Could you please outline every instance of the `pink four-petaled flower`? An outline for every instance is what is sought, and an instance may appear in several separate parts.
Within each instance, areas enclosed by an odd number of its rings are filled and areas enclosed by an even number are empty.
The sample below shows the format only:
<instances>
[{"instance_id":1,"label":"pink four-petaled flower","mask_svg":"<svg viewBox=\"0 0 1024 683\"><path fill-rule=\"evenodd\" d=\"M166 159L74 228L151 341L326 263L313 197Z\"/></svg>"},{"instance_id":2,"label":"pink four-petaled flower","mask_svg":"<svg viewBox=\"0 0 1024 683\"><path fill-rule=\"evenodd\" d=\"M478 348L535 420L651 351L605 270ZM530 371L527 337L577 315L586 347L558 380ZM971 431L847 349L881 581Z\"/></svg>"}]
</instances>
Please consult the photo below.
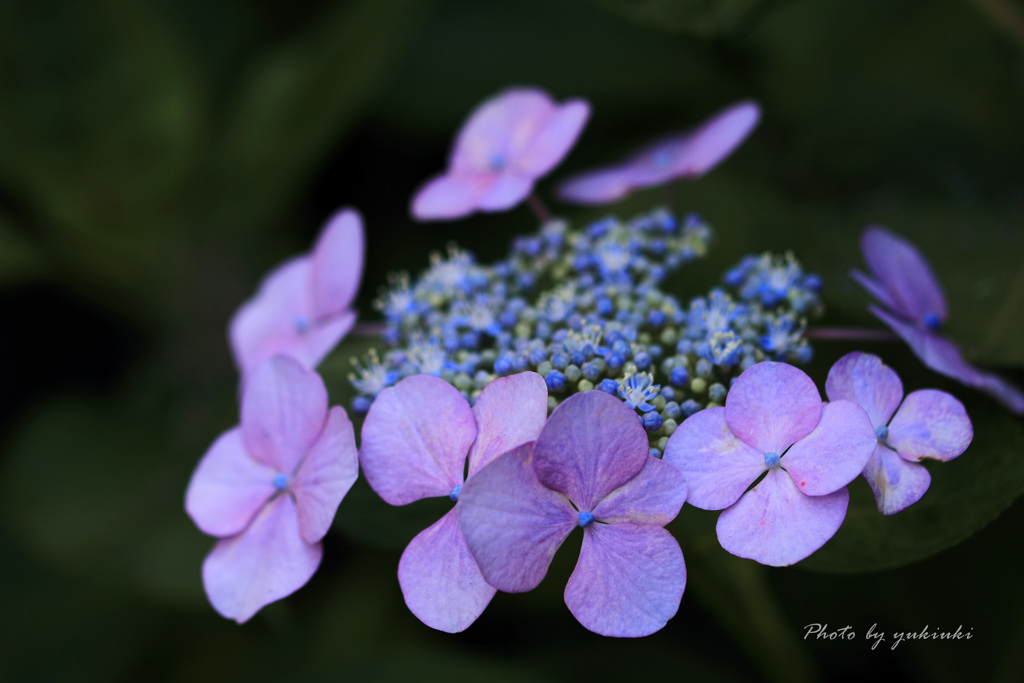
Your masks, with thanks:
<instances>
[{"instance_id":1,"label":"pink four-petaled flower","mask_svg":"<svg viewBox=\"0 0 1024 683\"><path fill-rule=\"evenodd\" d=\"M503 453L536 438L547 416L547 389L544 381L537 373L527 372L495 380L484 388L472 408L458 390L440 378L427 375L412 376L381 392L372 404L363 427L360 459L367 482L390 505L404 505L426 497L448 496L457 504L439 520L416 536L405 549L399 564L398 577L407 606L419 619L432 628L453 633L464 630L476 620L495 594L495 589L485 581L463 538L457 520L462 508L460 492L464 483L472 481L479 470Z\"/></svg>"},{"instance_id":2,"label":"pink four-petaled flower","mask_svg":"<svg viewBox=\"0 0 1024 683\"><path fill-rule=\"evenodd\" d=\"M575 143L589 116L589 106L584 100L571 100L557 105L545 92L535 89L517 88L508 90L482 103L471 115L460 131L450 156L447 171L427 182L413 197L412 215L420 220L457 219L476 211L502 211L517 205L529 196L536 180L550 172L564 157Z\"/></svg>"},{"instance_id":3,"label":"pink four-petaled flower","mask_svg":"<svg viewBox=\"0 0 1024 683\"><path fill-rule=\"evenodd\" d=\"M287 356L276 356L261 365L248 380L242 400L240 425L221 435L202 458L193 475L186 494L186 511L203 532L221 538L203 563L202 573L205 589L214 608L224 616L244 623L265 605L291 594L307 582L319 565L322 552L320 541L328 530L339 504L358 476L358 463L353 427L342 407L328 408L327 392L320 377Z\"/></svg>"},{"instance_id":4,"label":"pink four-petaled flower","mask_svg":"<svg viewBox=\"0 0 1024 683\"><path fill-rule=\"evenodd\" d=\"M973 428L962 403L948 393L932 389L915 390L904 398L902 383L896 373L876 356L854 351L837 361L830 370L826 383L826 393L830 400L844 399L856 402L867 412L879 440L862 474L875 495L878 510L887 515L895 514L920 500L932 481L928 470L918 463L923 460L947 461L956 458L966 450L973 438Z\"/></svg>"},{"instance_id":5,"label":"pink four-petaled flower","mask_svg":"<svg viewBox=\"0 0 1024 683\"><path fill-rule=\"evenodd\" d=\"M353 326L357 316L350 308L358 289L362 273L364 253L364 233L360 215L352 209L343 209L331 217L320 234L311 254L293 258L276 268L263 280L256 295L242 305L230 322L229 337L236 364L244 378L272 356L279 354L292 357L306 368L313 369L337 344Z\"/></svg>"},{"instance_id":6,"label":"pink four-petaled flower","mask_svg":"<svg viewBox=\"0 0 1024 683\"><path fill-rule=\"evenodd\" d=\"M846 486L862 472L876 445L876 436L865 410L851 401L839 400L823 405L815 383L801 370L786 364L766 361L747 368L737 379L727 395L725 406L706 409L686 419L669 439L663 458L680 469L689 486L689 503L704 510L724 510L717 523L717 534L723 548L735 555L773 566L790 565L809 556L834 535L844 520L849 499Z\"/></svg>"}]
</instances>

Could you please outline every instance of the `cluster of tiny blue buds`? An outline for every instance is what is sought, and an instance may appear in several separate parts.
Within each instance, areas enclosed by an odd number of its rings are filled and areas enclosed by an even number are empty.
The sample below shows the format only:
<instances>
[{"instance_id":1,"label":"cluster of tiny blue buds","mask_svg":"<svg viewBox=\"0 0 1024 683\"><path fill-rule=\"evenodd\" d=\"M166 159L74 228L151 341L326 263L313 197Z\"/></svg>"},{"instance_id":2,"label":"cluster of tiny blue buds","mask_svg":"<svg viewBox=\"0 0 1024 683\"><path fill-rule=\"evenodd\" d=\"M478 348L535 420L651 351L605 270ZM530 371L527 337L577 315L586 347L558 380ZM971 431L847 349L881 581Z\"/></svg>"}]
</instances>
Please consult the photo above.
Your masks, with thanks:
<instances>
[{"instance_id":1,"label":"cluster of tiny blue buds","mask_svg":"<svg viewBox=\"0 0 1024 683\"><path fill-rule=\"evenodd\" d=\"M576 231L562 221L548 221L536 235L515 239L508 259L483 267L469 254L451 245L446 256L432 254L430 268L413 283L404 273L394 276L376 304L385 317L387 353L369 355L349 378L359 393L352 409L365 413L376 394L411 374L430 374L447 380L472 402L485 386L496 378L529 370L540 374L548 386L550 410L571 394L599 389L619 398L636 410L649 437L652 455L660 457L668 438L683 419L706 407L722 405L732 380L746 367L766 359L800 363L810 361L811 349L803 335L808 318L821 314L818 276L805 274L792 254L750 256L728 271L722 285L684 304L662 289L666 276L706 253L712 230L695 214L680 221L662 208L627 221L609 217Z\"/></svg>"}]
</instances>

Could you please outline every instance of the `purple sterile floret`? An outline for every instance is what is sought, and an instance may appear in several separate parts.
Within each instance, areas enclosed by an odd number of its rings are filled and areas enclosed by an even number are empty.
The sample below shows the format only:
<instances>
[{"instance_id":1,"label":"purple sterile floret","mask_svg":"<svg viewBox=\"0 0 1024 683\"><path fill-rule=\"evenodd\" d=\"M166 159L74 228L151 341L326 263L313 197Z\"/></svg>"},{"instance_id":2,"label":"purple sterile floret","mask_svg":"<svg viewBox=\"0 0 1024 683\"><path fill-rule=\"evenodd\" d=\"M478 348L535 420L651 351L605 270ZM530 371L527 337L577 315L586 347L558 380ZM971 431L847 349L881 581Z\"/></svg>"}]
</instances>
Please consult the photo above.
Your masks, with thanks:
<instances>
[{"instance_id":1,"label":"purple sterile floret","mask_svg":"<svg viewBox=\"0 0 1024 683\"><path fill-rule=\"evenodd\" d=\"M411 212L417 220L440 220L461 218L476 211L503 211L517 205L529 196L536 180L550 172L571 149L589 117L589 105L583 100L571 100L558 105L542 90L517 87L506 91L480 104L463 126L452 150L446 172L428 181L413 197Z\"/></svg>"},{"instance_id":2,"label":"purple sterile floret","mask_svg":"<svg viewBox=\"0 0 1024 683\"><path fill-rule=\"evenodd\" d=\"M318 567L322 555L320 541L328 530L340 503L356 479L359 470L353 428L343 408L328 408L327 393L319 376L288 356L273 356L252 374L243 393L241 425L221 435L202 458L192 477L186 495L185 509L201 531L221 538L203 564L203 583L211 603L219 613L242 624L264 606L290 594L305 584Z\"/></svg>"},{"instance_id":3,"label":"purple sterile floret","mask_svg":"<svg viewBox=\"0 0 1024 683\"><path fill-rule=\"evenodd\" d=\"M467 483L475 478L479 470L503 453L537 438L547 416L547 387L539 374L527 372L495 380L484 388L472 408L459 391L440 378L428 375L414 375L381 392L372 404L363 427L359 458L369 485L390 505L404 505L426 497L446 496L456 504L448 513L413 539L402 554L397 576L407 605L416 617L432 628L452 633L464 630L476 620L493 597L495 589L485 581L463 538L458 522Z\"/></svg>"},{"instance_id":4,"label":"purple sterile floret","mask_svg":"<svg viewBox=\"0 0 1024 683\"><path fill-rule=\"evenodd\" d=\"M934 371L986 392L1015 415L1024 415L1024 392L994 374L978 369L966 361L956 345L939 332L947 317L947 307L941 287L924 258L912 244L883 228L875 226L867 229L862 236L862 250L872 277L854 269L850 275L883 305L869 306L869 310L905 341L924 364Z\"/></svg>"},{"instance_id":5,"label":"purple sterile floret","mask_svg":"<svg viewBox=\"0 0 1024 683\"><path fill-rule=\"evenodd\" d=\"M575 527L582 527L584 536L579 560L565 590L565 602L582 626L605 636L640 637L661 629L676 612L685 586L685 565L679 545L663 527L677 515L686 497L686 482L674 468L649 455L648 439L636 413L619 400L602 392L592 391L573 395L557 407L533 444L525 444L496 459L467 482L460 496L459 523L469 548L487 581L501 591L522 592L535 588L544 577L555 552Z\"/></svg>"},{"instance_id":6,"label":"purple sterile floret","mask_svg":"<svg viewBox=\"0 0 1024 683\"><path fill-rule=\"evenodd\" d=\"M292 357L308 369L314 369L354 325L357 315L351 309L362 275L364 251L364 231L360 215L353 209L343 209L334 214L325 225L311 253L291 259L270 272L262 282L256 295L244 303L233 316L229 328L229 338L235 361L244 378L270 357L279 354Z\"/></svg>"},{"instance_id":7,"label":"purple sterile floret","mask_svg":"<svg viewBox=\"0 0 1024 683\"><path fill-rule=\"evenodd\" d=\"M887 515L896 513L919 501L930 485L930 474L918 461L928 459L944 461L958 457L967 449L973 437L973 427L962 404L949 393L928 389L911 392L904 400L902 383L896 373L876 356L854 351L838 360L830 370L826 384L826 394L831 401L844 399L856 402L866 410L875 429L877 443L863 474L874 494L879 511Z\"/></svg>"},{"instance_id":8,"label":"purple sterile floret","mask_svg":"<svg viewBox=\"0 0 1024 683\"><path fill-rule=\"evenodd\" d=\"M859 475L873 452L876 436L866 411L852 401L840 400L823 405L815 384L800 370L787 364L765 361L749 368L735 380L723 407L706 409L688 418L675 431L667 443L663 459L681 470L689 488L689 503L707 510L725 509L717 524L718 539L728 552L772 566L787 566L808 557L834 535L845 517L848 500L847 484Z\"/></svg>"},{"instance_id":9,"label":"purple sterile floret","mask_svg":"<svg viewBox=\"0 0 1024 683\"><path fill-rule=\"evenodd\" d=\"M636 189L655 186L680 178L697 178L708 172L732 152L749 135L760 119L760 110L756 102L744 101L733 105L717 113L691 131L667 137L648 146L631 156L619 165L596 169L571 178L559 188L559 194L566 201L581 204L601 204L621 199Z\"/></svg>"}]
</instances>

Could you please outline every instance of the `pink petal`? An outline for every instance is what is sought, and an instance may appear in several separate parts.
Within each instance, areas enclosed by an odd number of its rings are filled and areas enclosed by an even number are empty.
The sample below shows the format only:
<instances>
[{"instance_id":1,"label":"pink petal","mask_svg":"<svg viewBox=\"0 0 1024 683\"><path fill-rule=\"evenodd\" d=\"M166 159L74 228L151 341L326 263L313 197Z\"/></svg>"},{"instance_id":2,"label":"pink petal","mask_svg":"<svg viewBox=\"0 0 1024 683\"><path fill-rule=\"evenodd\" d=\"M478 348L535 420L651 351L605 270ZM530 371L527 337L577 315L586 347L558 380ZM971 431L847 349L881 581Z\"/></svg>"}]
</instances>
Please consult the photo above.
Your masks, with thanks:
<instances>
[{"instance_id":1,"label":"pink petal","mask_svg":"<svg viewBox=\"0 0 1024 683\"><path fill-rule=\"evenodd\" d=\"M360 459L367 482L390 505L404 505L423 498L449 495L454 486L462 483L466 456L477 434L476 422L469 404L456 388L439 378L427 375L416 375L405 379L381 392L372 404L363 426Z\"/></svg>"},{"instance_id":2,"label":"pink petal","mask_svg":"<svg viewBox=\"0 0 1024 683\"><path fill-rule=\"evenodd\" d=\"M333 214L318 238L312 254L311 289L314 315L318 318L344 312L350 307L359 287L362 275L365 245L363 224L359 213L351 209L346 209Z\"/></svg>"},{"instance_id":3,"label":"pink petal","mask_svg":"<svg viewBox=\"0 0 1024 683\"><path fill-rule=\"evenodd\" d=\"M287 495L281 495L264 507L243 533L219 541L203 563L202 573L205 590L212 605L221 615L241 623L245 622L264 606L293 593L304 585L315 572L321 560L322 550L319 544L312 545L304 542L299 533L297 514L294 504Z\"/></svg>"},{"instance_id":4,"label":"pink petal","mask_svg":"<svg viewBox=\"0 0 1024 683\"><path fill-rule=\"evenodd\" d=\"M835 363L830 370L826 382L826 396L833 401L845 399L858 404L866 411L874 427L887 424L899 405L903 397L903 387L898 375L877 356L860 352L853 352L844 356Z\"/></svg>"},{"instance_id":5,"label":"pink petal","mask_svg":"<svg viewBox=\"0 0 1024 683\"><path fill-rule=\"evenodd\" d=\"M535 372L525 372L511 376L500 378L487 385L477 399L472 409L477 425L477 437L469 453L468 472L470 476L498 456L518 446L536 440L547 418L547 387L543 378Z\"/></svg>"},{"instance_id":6,"label":"pink petal","mask_svg":"<svg viewBox=\"0 0 1024 683\"><path fill-rule=\"evenodd\" d=\"M571 396L554 410L534 446L533 465L541 484L564 494L581 510L589 511L608 494L634 477L645 466L649 451L648 439L637 414L620 400L603 392L591 391Z\"/></svg>"},{"instance_id":7,"label":"pink petal","mask_svg":"<svg viewBox=\"0 0 1024 683\"><path fill-rule=\"evenodd\" d=\"M596 205L611 202L625 197L633 188L630 175L620 167L600 169L580 175L574 176L560 186L558 190L558 196L567 202L588 205Z\"/></svg>"},{"instance_id":8,"label":"pink petal","mask_svg":"<svg viewBox=\"0 0 1024 683\"><path fill-rule=\"evenodd\" d=\"M295 497L301 534L306 543L318 543L329 530L338 507L358 476L358 459L353 427L342 407L332 407L322 433L309 450L293 480L291 490Z\"/></svg>"},{"instance_id":9,"label":"pink petal","mask_svg":"<svg viewBox=\"0 0 1024 683\"><path fill-rule=\"evenodd\" d=\"M464 125L459 134L449 162L449 170L460 173L478 173L494 171L495 161L500 157L506 167L515 165L517 159L526 152L556 111L556 106L547 94L537 89L511 89L487 100L477 107Z\"/></svg>"},{"instance_id":10,"label":"pink petal","mask_svg":"<svg viewBox=\"0 0 1024 683\"><path fill-rule=\"evenodd\" d=\"M812 380L798 368L782 363L766 361L751 366L737 378L726 398L725 418L729 428L740 440L764 453L774 452L781 455L788 447L811 432L821 417L821 398Z\"/></svg>"},{"instance_id":11,"label":"pink petal","mask_svg":"<svg viewBox=\"0 0 1024 683\"><path fill-rule=\"evenodd\" d=\"M682 552L676 540L664 528L626 524L594 525L586 529L579 560L565 590L565 601L571 612L584 627L598 634L613 637L642 637L660 630L677 612L686 582L686 571Z\"/></svg>"},{"instance_id":12,"label":"pink petal","mask_svg":"<svg viewBox=\"0 0 1024 683\"><path fill-rule=\"evenodd\" d=\"M977 369L964 360L957 346L946 338L908 323L875 306L869 306L869 310L885 323L905 341L924 364L934 371L986 392L1012 413L1016 415L1024 415L1024 392L996 375Z\"/></svg>"},{"instance_id":13,"label":"pink petal","mask_svg":"<svg viewBox=\"0 0 1024 683\"><path fill-rule=\"evenodd\" d=\"M811 433L794 444L781 459L781 464L792 478L793 483L807 496L820 496L831 493L853 481L863 469L875 448L877 437L866 412L858 404L845 400L837 400L823 406L821 420Z\"/></svg>"},{"instance_id":14,"label":"pink petal","mask_svg":"<svg viewBox=\"0 0 1024 683\"><path fill-rule=\"evenodd\" d=\"M590 112L589 104L582 100L570 100L555 107L538 132L512 161L515 169L535 179L547 174L560 163L574 145L587 122Z\"/></svg>"},{"instance_id":15,"label":"pink petal","mask_svg":"<svg viewBox=\"0 0 1024 683\"><path fill-rule=\"evenodd\" d=\"M467 545L477 562L486 581L499 590L510 592L526 592L537 586L544 577L556 550L578 523L578 515L565 497L541 484L534 471L530 445L524 445L506 453L475 473L462 488L456 508L460 527Z\"/></svg>"},{"instance_id":16,"label":"pink petal","mask_svg":"<svg viewBox=\"0 0 1024 683\"><path fill-rule=\"evenodd\" d=\"M610 524L619 523L664 526L677 516L686 498L687 484L682 474L673 466L649 455L644 467L636 476L609 494L595 506L592 512L598 521Z\"/></svg>"},{"instance_id":17,"label":"pink petal","mask_svg":"<svg viewBox=\"0 0 1024 683\"><path fill-rule=\"evenodd\" d=\"M246 450L242 440L240 428L236 427L220 436L204 455L193 474L186 493L185 507L188 514L204 533L215 536L231 536L243 530L261 507L276 491L272 481L276 474L275 470L253 459Z\"/></svg>"},{"instance_id":18,"label":"pink petal","mask_svg":"<svg viewBox=\"0 0 1024 683\"><path fill-rule=\"evenodd\" d=\"M764 453L744 443L733 435L725 421L725 407L704 409L687 418L670 437L664 452L664 460L680 470L688 486L688 502L696 507L707 510L720 510L732 505L767 468L764 458Z\"/></svg>"},{"instance_id":19,"label":"pink petal","mask_svg":"<svg viewBox=\"0 0 1024 683\"><path fill-rule=\"evenodd\" d=\"M454 173L435 177L418 190L413 199L411 210L414 217L418 220L441 220L461 218L476 210L480 197L489 191L497 176L490 173L483 174Z\"/></svg>"},{"instance_id":20,"label":"pink petal","mask_svg":"<svg viewBox=\"0 0 1024 683\"><path fill-rule=\"evenodd\" d=\"M732 554L772 566L787 566L806 558L818 549L834 535L844 521L849 499L846 487L825 496L806 496L799 491L785 471L775 468L756 486L742 496L739 501L721 514L717 524L717 534L722 547Z\"/></svg>"},{"instance_id":21,"label":"pink petal","mask_svg":"<svg viewBox=\"0 0 1024 683\"><path fill-rule=\"evenodd\" d=\"M322 431L327 415L327 393L322 380L315 372L305 369L293 358L278 355L272 358L256 369L247 383L241 406L241 426L244 443L251 456L285 474L293 473L300 460Z\"/></svg>"},{"instance_id":22,"label":"pink petal","mask_svg":"<svg viewBox=\"0 0 1024 683\"><path fill-rule=\"evenodd\" d=\"M692 134L684 151L675 162L673 176L678 177L696 177L704 174L713 168L727 156L749 135L760 119L760 109L755 102L745 101L733 105L719 112L698 127Z\"/></svg>"},{"instance_id":23,"label":"pink petal","mask_svg":"<svg viewBox=\"0 0 1024 683\"><path fill-rule=\"evenodd\" d=\"M966 450L973 438L973 428L963 404L948 393L931 389L914 391L908 395L889 426L887 443L905 459L913 461L928 459L946 461L956 458Z\"/></svg>"},{"instance_id":24,"label":"pink petal","mask_svg":"<svg viewBox=\"0 0 1024 683\"><path fill-rule=\"evenodd\" d=\"M526 175L507 172L497 175L487 192L478 198L477 206L480 210L492 212L497 211L503 211L517 205L529 195L533 188L534 178Z\"/></svg>"},{"instance_id":25,"label":"pink petal","mask_svg":"<svg viewBox=\"0 0 1024 683\"><path fill-rule=\"evenodd\" d=\"M398 577L406 603L412 613L426 625L441 631L453 633L465 630L480 616L496 592L484 579L459 530L456 512L454 507L438 521L417 535L403 552L398 569Z\"/></svg>"},{"instance_id":26,"label":"pink petal","mask_svg":"<svg viewBox=\"0 0 1024 683\"><path fill-rule=\"evenodd\" d=\"M862 237L862 250L870 270L885 288L894 306L893 311L922 325L926 313L936 315L939 321L945 321L948 312L940 285L923 257L911 243L880 227L867 228Z\"/></svg>"},{"instance_id":27,"label":"pink petal","mask_svg":"<svg viewBox=\"0 0 1024 683\"><path fill-rule=\"evenodd\" d=\"M891 449L879 443L862 473L874 495L879 512L885 515L891 515L901 511L920 500L930 486L930 475L925 467L916 463L907 462Z\"/></svg>"},{"instance_id":28,"label":"pink petal","mask_svg":"<svg viewBox=\"0 0 1024 683\"><path fill-rule=\"evenodd\" d=\"M271 356L292 344L296 336L296 327L312 322L313 314L311 294L311 261L305 257L297 257L274 269L262 282L255 296L243 304L232 318L229 329L229 337L236 364L243 375L247 375Z\"/></svg>"}]
</instances>

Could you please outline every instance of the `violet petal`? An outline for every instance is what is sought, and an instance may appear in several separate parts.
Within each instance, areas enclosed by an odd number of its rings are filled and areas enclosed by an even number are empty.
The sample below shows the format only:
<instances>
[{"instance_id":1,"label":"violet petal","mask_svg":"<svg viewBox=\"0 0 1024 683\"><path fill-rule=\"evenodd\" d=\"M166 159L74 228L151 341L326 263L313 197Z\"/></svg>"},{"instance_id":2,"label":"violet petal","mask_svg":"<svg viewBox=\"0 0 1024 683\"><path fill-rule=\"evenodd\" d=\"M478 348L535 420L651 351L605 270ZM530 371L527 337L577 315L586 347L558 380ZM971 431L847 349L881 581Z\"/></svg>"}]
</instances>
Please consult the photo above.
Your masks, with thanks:
<instances>
[{"instance_id":1,"label":"violet petal","mask_svg":"<svg viewBox=\"0 0 1024 683\"><path fill-rule=\"evenodd\" d=\"M886 289L894 306L893 311L922 325L926 315L935 315L940 322L946 320L947 308L942 291L927 262L912 244L883 228L877 226L866 229L861 240L863 254L870 270Z\"/></svg>"},{"instance_id":2,"label":"violet petal","mask_svg":"<svg viewBox=\"0 0 1024 683\"><path fill-rule=\"evenodd\" d=\"M876 306L869 306L869 310L901 337L924 364L934 371L986 392L1012 413L1016 415L1024 415L1024 393L1020 389L997 376L974 367L964 360L957 346L946 338L903 321Z\"/></svg>"},{"instance_id":3,"label":"violet petal","mask_svg":"<svg viewBox=\"0 0 1024 683\"><path fill-rule=\"evenodd\" d=\"M296 341L296 320L311 321L313 317L313 310L310 286L311 264L309 257L296 257L282 264L269 273L261 283L256 294L242 305L233 316L229 326L229 338L236 364L242 374L247 375L271 356L288 348Z\"/></svg>"},{"instance_id":4,"label":"violet petal","mask_svg":"<svg viewBox=\"0 0 1024 683\"><path fill-rule=\"evenodd\" d=\"M693 131L682 154L675 159L673 176L678 177L692 177L701 176L713 168L732 152L749 135L760 119L760 109L755 102L745 101L733 105L715 114Z\"/></svg>"},{"instance_id":5,"label":"violet petal","mask_svg":"<svg viewBox=\"0 0 1024 683\"><path fill-rule=\"evenodd\" d=\"M575 176L561 185L558 190L559 197L568 202L577 204L594 205L607 203L624 197L634 188L629 174L620 167L599 169L579 176Z\"/></svg>"},{"instance_id":6,"label":"violet petal","mask_svg":"<svg viewBox=\"0 0 1024 683\"><path fill-rule=\"evenodd\" d=\"M531 455L531 443L506 453L478 471L463 485L456 508L459 524L467 544L488 583L500 590L508 592L522 592L532 590L544 577L556 550L577 525L578 515L563 495L544 486L535 475Z\"/></svg>"},{"instance_id":7,"label":"violet petal","mask_svg":"<svg viewBox=\"0 0 1024 683\"><path fill-rule=\"evenodd\" d=\"M502 454L518 446L536 440L547 418L547 387L543 378L535 372L524 372L518 374L497 379L486 386L474 404L472 410L477 426L477 437L469 453L468 464L469 476Z\"/></svg>"},{"instance_id":8,"label":"violet petal","mask_svg":"<svg viewBox=\"0 0 1024 683\"><path fill-rule=\"evenodd\" d=\"M649 455L648 439L637 414L620 400L603 392L591 391L571 396L556 408L548 420L534 446L533 465L542 484L567 496L579 510L590 511L600 500L635 476L643 467Z\"/></svg>"},{"instance_id":9,"label":"violet petal","mask_svg":"<svg viewBox=\"0 0 1024 683\"><path fill-rule=\"evenodd\" d=\"M458 390L440 378L427 375L415 375L404 379L394 386L384 389L373 402L363 426L359 457L367 483L390 505L404 505L425 497L447 496L455 486L462 483L466 456L477 434L476 423L470 406Z\"/></svg>"},{"instance_id":10,"label":"violet petal","mask_svg":"<svg viewBox=\"0 0 1024 683\"><path fill-rule=\"evenodd\" d=\"M929 487L931 480L930 474L924 466L904 460L893 450L879 443L864 469L863 475L874 495L879 512L885 515L890 515L900 512L921 499Z\"/></svg>"},{"instance_id":11,"label":"violet petal","mask_svg":"<svg viewBox=\"0 0 1024 683\"><path fill-rule=\"evenodd\" d=\"M223 616L243 624L265 605L287 596L302 587L316 571L322 556L321 545L304 543L299 532L297 511L289 496L280 495L263 508L244 532L218 542L203 563L202 573L205 590L212 605Z\"/></svg>"},{"instance_id":12,"label":"violet petal","mask_svg":"<svg viewBox=\"0 0 1024 683\"><path fill-rule=\"evenodd\" d=\"M476 209L478 199L489 190L495 179L495 175L444 174L431 179L418 190L413 199L410 212L417 220L454 219L464 217Z\"/></svg>"},{"instance_id":13,"label":"violet petal","mask_svg":"<svg viewBox=\"0 0 1024 683\"><path fill-rule=\"evenodd\" d=\"M460 131L449 161L449 170L460 173L482 173L492 171L496 172L510 166L515 168L516 160L528 150L529 146L554 114L556 106L548 95L541 90L525 88L507 90L481 103L472 113Z\"/></svg>"},{"instance_id":14,"label":"violet petal","mask_svg":"<svg viewBox=\"0 0 1024 683\"><path fill-rule=\"evenodd\" d=\"M307 543L318 543L329 529L339 505L358 477L358 459L353 426L342 407L334 406L330 411L322 433L309 450L293 480L291 488L296 500L300 530L303 538Z\"/></svg>"},{"instance_id":15,"label":"violet petal","mask_svg":"<svg viewBox=\"0 0 1024 683\"><path fill-rule=\"evenodd\" d=\"M496 590L485 581L475 560L469 551L458 525L454 507L439 520L416 536L403 551L398 570L398 578L407 606L414 615L431 628L450 633L462 632L477 619L492 599Z\"/></svg>"},{"instance_id":16,"label":"violet petal","mask_svg":"<svg viewBox=\"0 0 1024 683\"><path fill-rule=\"evenodd\" d=\"M318 374L305 368L292 358L278 355L265 362L252 374L247 383L241 406L241 423L242 435L246 448L252 457L276 469L280 473L292 475L300 460L322 431L327 415L328 400L325 386Z\"/></svg>"},{"instance_id":17,"label":"violet petal","mask_svg":"<svg viewBox=\"0 0 1024 683\"><path fill-rule=\"evenodd\" d=\"M826 394L829 400L834 401L842 399L849 400L859 405L867 412L873 427L886 425L899 406L903 396L903 387L898 375L877 356L856 351L848 354L839 359L830 369L826 382Z\"/></svg>"},{"instance_id":18,"label":"violet petal","mask_svg":"<svg viewBox=\"0 0 1024 683\"><path fill-rule=\"evenodd\" d=\"M773 452L781 454L791 445L811 432L820 420L822 400L814 383L804 372L788 364L764 361L748 368L736 379L726 398L725 418L729 428L740 440L764 453Z\"/></svg>"},{"instance_id":19,"label":"violet petal","mask_svg":"<svg viewBox=\"0 0 1024 683\"><path fill-rule=\"evenodd\" d=\"M664 528L626 524L595 524L586 529L579 560L565 590L565 601L571 612L582 625L593 632L609 637L642 637L660 630L677 612L685 586L686 570L682 552L676 540Z\"/></svg>"},{"instance_id":20,"label":"violet petal","mask_svg":"<svg viewBox=\"0 0 1024 683\"><path fill-rule=\"evenodd\" d=\"M365 245L363 224L359 213L351 209L345 209L335 213L330 219L318 238L312 254L311 290L314 315L319 318L343 312L350 307L359 287L362 275Z\"/></svg>"},{"instance_id":21,"label":"violet petal","mask_svg":"<svg viewBox=\"0 0 1024 683\"><path fill-rule=\"evenodd\" d=\"M514 160L514 168L535 178L545 175L561 162L575 144L589 117L590 109L588 102L576 99L567 101L556 106L535 136L528 143Z\"/></svg>"},{"instance_id":22,"label":"violet petal","mask_svg":"<svg viewBox=\"0 0 1024 683\"><path fill-rule=\"evenodd\" d=\"M504 211L519 204L531 193L534 183L534 178L526 175L510 173L502 173L497 176L487 190L477 199L477 207L483 211Z\"/></svg>"},{"instance_id":23,"label":"violet petal","mask_svg":"<svg viewBox=\"0 0 1024 683\"><path fill-rule=\"evenodd\" d=\"M664 526L677 516L686 498L688 485L681 472L671 465L649 455L643 469L633 478L607 495L591 511L598 521L610 524L619 523Z\"/></svg>"},{"instance_id":24,"label":"violet petal","mask_svg":"<svg viewBox=\"0 0 1024 683\"><path fill-rule=\"evenodd\" d=\"M926 389L913 392L907 396L889 426L887 443L906 460L917 461L928 459L947 461L957 457L965 451L973 439L973 428L962 403L948 393L932 389Z\"/></svg>"},{"instance_id":25,"label":"violet petal","mask_svg":"<svg viewBox=\"0 0 1024 683\"><path fill-rule=\"evenodd\" d=\"M772 566L787 566L806 558L818 549L834 535L844 521L849 499L848 491L845 487L825 496L806 496L799 491L788 474L777 468L769 471L764 479L741 497L739 501L721 514L717 524L717 534L722 547L732 554Z\"/></svg>"},{"instance_id":26,"label":"violet petal","mask_svg":"<svg viewBox=\"0 0 1024 683\"><path fill-rule=\"evenodd\" d=\"M707 510L719 510L731 506L766 469L764 453L740 441L729 429L725 421L725 407L704 409L687 418L670 437L664 452L664 460L680 470L688 485L687 502L696 507Z\"/></svg>"},{"instance_id":27,"label":"violet petal","mask_svg":"<svg viewBox=\"0 0 1024 683\"><path fill-rule=\"evenodd\" d=\"M811 434L798 441L782 456L781 465L788 472L797 488L806 495L813 496L825 495L845 486L860 474L874 450L878 439L865 410L852 401L837 400L823 406L821 420Z\"/></svg>"},{"instance_id":28,"label":"violet petal","mask_svg":"<svg viewBox=\"0 0 1024 683\"><path fill-rule=\"evenodd\" d=\"M273 482L276 470L252 458L243 444L240 427L221 434L200 461L190 480L186 494L185 508L190 517L204 533L214 536L231 536L242 531L261 507L276 491Z\"/></svg>"}]
</instances>

